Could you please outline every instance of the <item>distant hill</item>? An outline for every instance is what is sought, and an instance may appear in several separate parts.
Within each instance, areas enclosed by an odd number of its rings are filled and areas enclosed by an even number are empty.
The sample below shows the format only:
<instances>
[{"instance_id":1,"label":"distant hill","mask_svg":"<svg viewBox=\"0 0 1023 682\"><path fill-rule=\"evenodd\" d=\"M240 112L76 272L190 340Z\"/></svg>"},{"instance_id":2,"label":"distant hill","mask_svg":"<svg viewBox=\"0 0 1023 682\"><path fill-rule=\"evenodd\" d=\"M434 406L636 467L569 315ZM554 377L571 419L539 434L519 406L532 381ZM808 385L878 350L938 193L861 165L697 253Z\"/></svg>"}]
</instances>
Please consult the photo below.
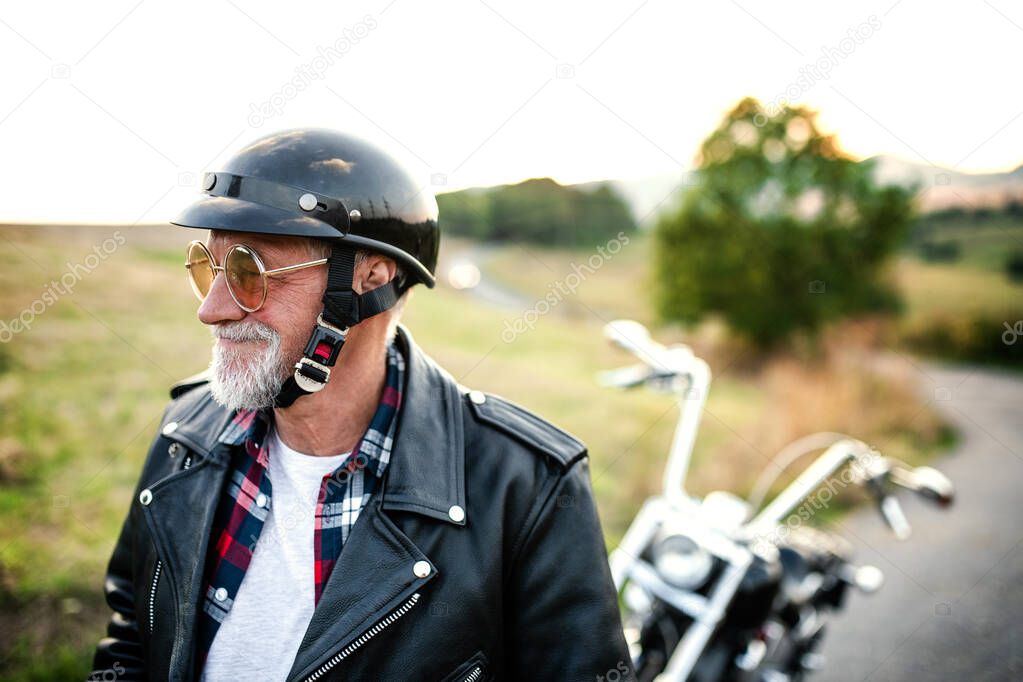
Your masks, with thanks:
<instances>
[{"instance_id":1,"label":"distant hill","mask_svg":"<svg viewBox=\"0 0 1023 682\"><path fill-rule=\"evenodd\" d=\"M968 210L982 208L1003 209L1009 202L1023 202L1023 164L1010 172L974 174L925 164L885 155L869 158L875 165L875 177L881 182L890 184L917 185L921 191L919 196L920 208L924 213L954 208ZM643 227L648 226L659 212L676 205L678 198L686 186L694 183L698 176L697 170L684 173L659 175L646 178L609 181L629 201L635 217ZM672 189L680 190L672 194Z\"/></svg>"},{"instance_id":2,"label":"distant hill","mask_svg":"<svg viewBox=\"0 0 1023 682\"><path fill-rule=\"evenodd\" d=\"M576 187L584 188L605 183L609 184L628 202L631 213L641 229L651 227L657 216L664 211L676 207L686 189L696 180L696 173L691 171L672 174L655 175L631 179L618 179L580 184Z\"/></svg>"},{"instance_id":3,"label":"distant hill","mask_svg":"<svg viewBox=\"0 0 1023 682\"><path fill-rule=\"evenodd\" d=\"M1010 201L1023 202L1023 164L1010 172L973 174L911 161L892 156L882 155L868 159L875 164L875 178L884 183L919 186L920 209L925 213L957 208L972 210L982 208L1003 209ZM602 187L610 188L613 195L624 201L633 220L641 230L652 226L658 215L677 206L685 189L698 181L698 171L689 170L684 172L620 179L610 179L563 186L548 178L528 180L523 183L549 183L549 189L555 187L591 194ZM446 206L457 214L466 211L463 200L452 202L442 200L440 194L438 200L442 205L442 217ZM457 193L464 197L482 197L498 188L470 188Z\"/></svg>"},{"instance_id":4,"label":"distant hill","mask_svg":"<svg viewBox=\"0 0 1023 682\"><path fill-rule=\"evenodd\" d=\"M875 175L882 182L907 185L915 184L920 187L921 210L929 212L954 208L970 209L985 208L1002 209L1011 201L1023 201L1023 164L1010 172L972 174L888 156L879 156L872 159L876 164Z\"/></svg>"}]
</instances>

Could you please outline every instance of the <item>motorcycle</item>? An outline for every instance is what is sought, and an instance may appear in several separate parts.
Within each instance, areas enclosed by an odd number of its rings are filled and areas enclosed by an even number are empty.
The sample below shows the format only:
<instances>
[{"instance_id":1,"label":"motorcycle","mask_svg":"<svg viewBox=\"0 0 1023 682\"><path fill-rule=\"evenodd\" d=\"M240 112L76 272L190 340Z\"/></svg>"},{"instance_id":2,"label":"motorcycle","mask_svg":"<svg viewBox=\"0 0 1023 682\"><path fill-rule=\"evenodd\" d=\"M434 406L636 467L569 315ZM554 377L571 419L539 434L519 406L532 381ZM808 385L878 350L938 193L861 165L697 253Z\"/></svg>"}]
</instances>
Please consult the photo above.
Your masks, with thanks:
<instances>
[{"instance_id":1,"label":"motorcycle","mask_svg":"<svg viewBox=\"0 0 1023 682\"><path fill-rule=\"evenodd\" d=\"M909 537L911 528L894 493L897 488L908 489L943 508L951 504L955 493L951 481L932 467L913 467L879 453L858 439L835 433L820 433L800 439L782 450L758 479L748 500L720 490L698 499L686 493L684 485L701 415L711 382L711 368L685 345L665 346L654 341L645 327L635 321L617 320L605 326L605 337L636 357L639 364L601 373L599 379L604 385L619 388L645 387L677 396L680 412L664 475L662 494L647 499L609 560L623 612L623 625L639 682L798 681L824 663L818 651L829 615L841 609L850 586L869 594L881 588L884 574L874 566L852 564L850 546L840 537L808 526L814 494L837 476L843 485L862 487L874 501L885 523L900 540ZM762 504L778 476L801 456L820 450L824 452L766 505Z\"/></svg>"}]
</instances>

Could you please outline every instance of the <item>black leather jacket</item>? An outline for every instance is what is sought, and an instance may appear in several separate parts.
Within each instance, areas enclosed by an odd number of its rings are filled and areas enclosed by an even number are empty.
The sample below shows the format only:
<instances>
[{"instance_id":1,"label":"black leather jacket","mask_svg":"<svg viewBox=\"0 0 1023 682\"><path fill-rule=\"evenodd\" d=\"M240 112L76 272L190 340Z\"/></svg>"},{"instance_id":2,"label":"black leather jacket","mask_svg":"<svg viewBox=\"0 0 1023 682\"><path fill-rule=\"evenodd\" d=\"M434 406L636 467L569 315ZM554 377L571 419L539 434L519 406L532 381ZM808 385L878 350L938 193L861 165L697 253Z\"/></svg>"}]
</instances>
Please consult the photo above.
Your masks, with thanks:
<instances>
[{"instance_id":1,"label":"black leather jacket","mask_svg":"<svg viewBox=\"0 0 1023 682\"><path fill-rule=\"evenodd\" d=\"M384 483L360 516L333 571L300 646L287 680L573 680L628 679L631 667L590 484L585 446L573 437L519 407L494 396L463 389L417 347L402 326L398 337L408 359L407 381L394 444ZM200 583L210 528L227 465L212 447L231 413L215 403L203 381L177 386L146 461L108 568L104 591L114 613L94 658L94 679L192 680L196 614L201 605ZM419 578L412 568L419 561L429 561L430 573Z\"/></svg>"}]
</instances>

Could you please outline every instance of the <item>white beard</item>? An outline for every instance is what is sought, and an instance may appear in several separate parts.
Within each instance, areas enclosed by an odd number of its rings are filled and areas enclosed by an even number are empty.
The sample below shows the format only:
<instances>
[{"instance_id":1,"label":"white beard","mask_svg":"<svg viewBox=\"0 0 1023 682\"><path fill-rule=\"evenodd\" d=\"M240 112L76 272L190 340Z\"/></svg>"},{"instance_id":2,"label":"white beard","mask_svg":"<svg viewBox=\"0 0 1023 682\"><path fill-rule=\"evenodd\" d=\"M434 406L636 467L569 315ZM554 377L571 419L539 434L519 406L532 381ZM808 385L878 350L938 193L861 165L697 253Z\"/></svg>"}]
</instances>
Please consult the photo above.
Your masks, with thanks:
<instances>
[{"instance_id":1,"label":"white beard","mask_svg":"<svg viewBox=\"0 0 1023 682\"><path fill-rule=\"evenodd\" d=\"M218 342L214 344L211 363L211 394L216 401L232 410L249 409L256 410L271 407L289 373L289 366L282 354L280 334L269 326L256 321L226 323L210 326L213 337L239 341L253 341L261 343L261 348L254 350L227 348Z\"/></svg>"}]
</instances>

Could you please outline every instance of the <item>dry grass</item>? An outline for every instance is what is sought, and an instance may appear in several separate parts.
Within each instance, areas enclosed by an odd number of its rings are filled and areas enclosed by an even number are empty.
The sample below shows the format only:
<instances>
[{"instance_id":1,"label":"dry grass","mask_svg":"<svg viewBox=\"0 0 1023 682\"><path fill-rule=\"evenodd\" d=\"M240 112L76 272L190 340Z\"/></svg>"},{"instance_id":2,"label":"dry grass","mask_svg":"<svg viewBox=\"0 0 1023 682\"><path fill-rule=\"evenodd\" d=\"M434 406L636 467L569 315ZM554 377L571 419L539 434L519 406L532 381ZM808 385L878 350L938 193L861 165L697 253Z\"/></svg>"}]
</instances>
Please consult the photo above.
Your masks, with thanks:
<instances>
[{"instance_id":1,"label":"dry grass","mask_svg":"<svg viewBox=\"0 0 1023 682\"><path fill-rule=\"evenodd\" d=\"M849 434L866 442L883 453L915 463L923 462L933 451L947 444L951 435L933 407L922 398L918 389L922 376L920 366L909 358L887 350L876 335L850 342L858 328L851 324L831 332L819 354L808 358L792 351L783 351L763 360L759 368L748 372L745 380L761 397L758 414L749 426L716 450L712 461L702 462L693 479L694 489L705 492L716 488L746 492L772 456L787 444L803 436L820 431L832 431ZM793 466L790 474L798 473L809 461L809 457Z\"/></svg>"}]
</instances>

